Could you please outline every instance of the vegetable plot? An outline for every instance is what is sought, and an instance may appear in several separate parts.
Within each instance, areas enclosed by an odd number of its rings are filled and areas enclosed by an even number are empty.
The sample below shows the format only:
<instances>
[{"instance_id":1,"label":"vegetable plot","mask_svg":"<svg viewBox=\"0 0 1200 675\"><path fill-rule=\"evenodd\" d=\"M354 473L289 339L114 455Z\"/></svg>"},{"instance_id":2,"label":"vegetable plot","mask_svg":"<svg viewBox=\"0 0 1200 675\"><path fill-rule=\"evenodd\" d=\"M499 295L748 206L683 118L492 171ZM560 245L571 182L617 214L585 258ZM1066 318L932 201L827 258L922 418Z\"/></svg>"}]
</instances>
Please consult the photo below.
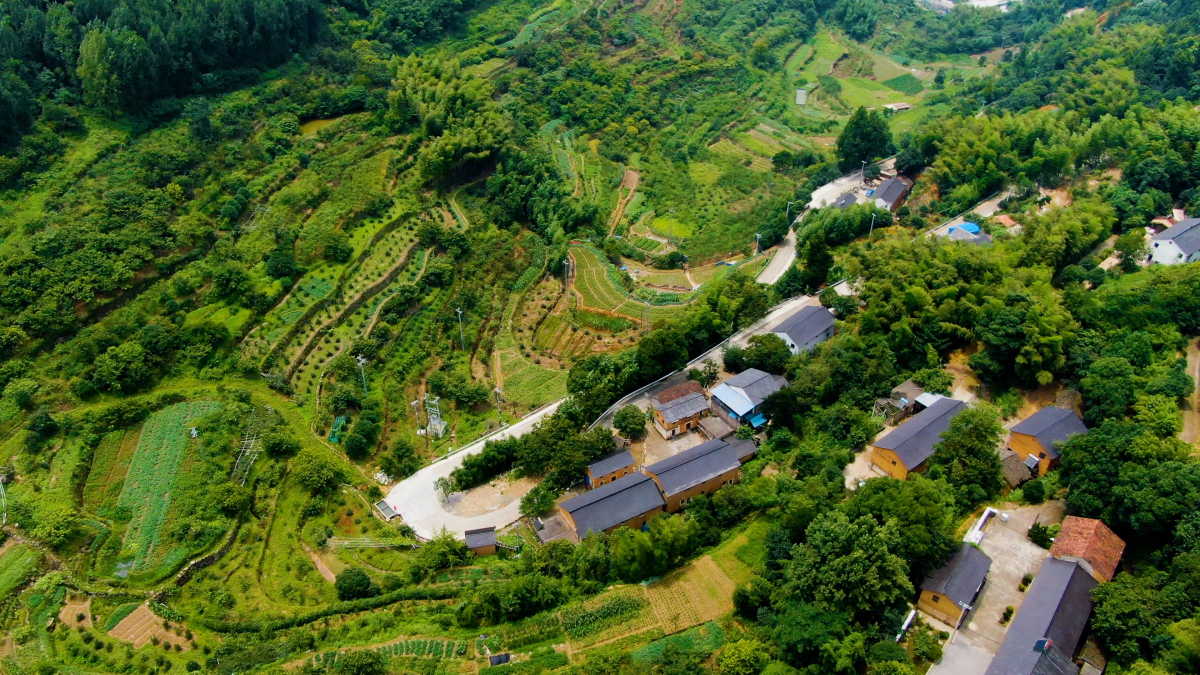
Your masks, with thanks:
<instances>
[{"instance_id":1,"label":"vegetable plot","mask_svg":"<svg viewBox=\"0 0 1200 675\"><path fill-rule=\"evenodd\" d=\"M146 422L118 500L118 510L127 510L131 517L125 535L122 557L133 555L133 571L144 570L160 543L170 504L170 492L190 440L189 428L195 420L219 409L220 403L212 401L195 401L176 404L154 414Z\"/></svg>"}]
</instances>

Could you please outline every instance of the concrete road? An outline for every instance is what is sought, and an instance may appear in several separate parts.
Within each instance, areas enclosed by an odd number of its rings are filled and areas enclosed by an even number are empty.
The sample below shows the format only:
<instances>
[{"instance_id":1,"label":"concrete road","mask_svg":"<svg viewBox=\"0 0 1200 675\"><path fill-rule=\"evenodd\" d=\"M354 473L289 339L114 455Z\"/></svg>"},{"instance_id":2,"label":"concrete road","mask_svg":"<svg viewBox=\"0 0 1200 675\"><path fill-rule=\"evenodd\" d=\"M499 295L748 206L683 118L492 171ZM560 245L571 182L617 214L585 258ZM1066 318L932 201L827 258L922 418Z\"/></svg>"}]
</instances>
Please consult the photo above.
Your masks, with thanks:
<instances>
[{"instance_id":1,"label":"concrete road","mask_svg":"<svg viewBox=\"0 0 1200 675\"><path fill-rule=\"evenodd\" d=\"M756 282L763 284L775 284L791 266L795 258L797 241L795 232L790 229L784 240L776 250L770 262L757 277Z\"/></svg>"},{"instance_id":2,"label":"concrete road","mask_svg":"<svg viewBox=\"0 0 1200 675\"><path fill-rule=\"evenodd\" d=\"M861 171L857 171L834 180L816 189L808 206L810 209L823 207L833 203L842 195L863 186L863 177ZM895 159L889 158L879 163L881 169L889 173L894 171ZM860 203L866 201L865 192L860 192L857 199Z\"/></svg>"},{"instance_id":3,"label":"concrete road","mask_svg":"<svg viewBox=\"0 0 1200 675\"><path fill-rule=\"evenodd\" d=\"M969 637L960 632L954 632L951 637L943 646L943 657L929 668L926 675L984 675L993 657L991 652L973 643Z\"/></svg>"},{"instance_id":4,"label":"concrete road","mask_svg":"<svg viewBox=\"0 0 1200 675\"><path fill-rule=\"evenodd\" d=\"M765 317L730 337L727 341L716 346L694 359L683 369L667 378L627 396L611 408L596 424L611 427L615 411L629 404L636 405L644 410L649 409L651 397L667 388L686 382L686 371L707 359L711 359L719 365L723 366L722 351L729 343L745 347L752 336L768 332L794 311L806 305L819 304L819 299L811 296L799 296L780 304Z\"/></svg>"},{"instance_id":5,"label":"concrete road","mask_svg":"<svg viewBox=\"0 0 1200 675\"><path fill-rule=\"evenodd\" d=\"M520 500L516 500L496 511L473 517L460 516L447 512L441 496L434 487L436 479L448 477L453 470L461 466L466 457L482 451L486 440L497 440L524 435L542 418L554 413L563 401L559 400L546 406L492 435L465 447L451 455L435 462L395 485L385 498L386 502L420 538L431 539L444 528L462 539L466 530L490 527L503 528L520 519Z\"/></svg>"},{"instance_id":6,"label":"concrete road","mask_svg":"<svg viewBox=\"0 0 1200 675\"><path fill-rule=\"evenodd\" d=\"M967 214L961 215L927 232L925 236L948 236L950 228L960 226L966 222L966 215L973 215L986 218L995 214L999 209L1000 203L1012 194L1011 190L1005 190L995 196L976 205Z\"/></svg>"}]
</instances>

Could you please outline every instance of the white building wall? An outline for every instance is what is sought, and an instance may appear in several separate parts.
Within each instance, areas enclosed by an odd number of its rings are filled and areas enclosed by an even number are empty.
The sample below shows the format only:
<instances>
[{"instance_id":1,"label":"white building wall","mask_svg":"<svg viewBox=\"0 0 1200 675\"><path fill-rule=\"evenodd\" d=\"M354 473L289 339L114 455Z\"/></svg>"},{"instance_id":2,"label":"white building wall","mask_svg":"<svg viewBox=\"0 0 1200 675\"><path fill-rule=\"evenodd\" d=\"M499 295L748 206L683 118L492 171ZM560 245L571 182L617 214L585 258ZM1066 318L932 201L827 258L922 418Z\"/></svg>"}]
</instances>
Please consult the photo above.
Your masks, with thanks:
<instances>
[{"instance_id":1,"label":"white building wall","mask_svg":"<svg viewBox=\"0 0 1200 675\"><path fill-rule=\"evenodd\" d=\"M1151 242L1151 260L1155 263L1165 265L1170 265L1179 264L1187 262L1196 262L1200 257L1200 251L1189 257L1185 257L1181 249L1177 246L1173 240L1161 240Z\"/></svg>"}]
</instances>

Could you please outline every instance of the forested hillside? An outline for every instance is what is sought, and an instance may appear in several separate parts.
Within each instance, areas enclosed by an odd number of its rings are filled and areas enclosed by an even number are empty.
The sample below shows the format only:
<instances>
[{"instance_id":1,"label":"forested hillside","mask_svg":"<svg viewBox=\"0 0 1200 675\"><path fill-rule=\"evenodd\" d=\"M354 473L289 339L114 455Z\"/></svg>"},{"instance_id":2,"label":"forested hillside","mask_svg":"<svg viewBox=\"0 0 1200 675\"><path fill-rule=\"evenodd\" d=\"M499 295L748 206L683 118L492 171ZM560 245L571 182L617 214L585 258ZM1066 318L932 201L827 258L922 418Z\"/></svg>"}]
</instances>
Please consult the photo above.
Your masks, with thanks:
<instances>
[{"instance_id":1,"label":"forested hillside","mask_svg":"<svg viewBox=\"0 0 1200 675\"><path fill-rule=\"evenodd\" d=\"M1004 510L1028 558L1042 560L1065 515L1100 520L1127 544L1115 576L1096 587L1081 660L1102 657L1114 674L1197 673L1198 564L1200 266L1161 257L1154 234L1200 215L1200 100L1195 3L1026 0L1004 8L859 0L390 0L4 1L0 33L0 671L14 675L65 673L261 672L446 675L486 670L587 675L755 675L967 673L944 625L926 613L905 624L927 578L949 561L984 508ZM593 485L586 468L626 438L637 469L701 443L697 431L664 435L649 398L689 379L709 398L721 382L753 368L786 379L729 438L754 441L754 454L726 482L639 526L545 538L563 503ZM892 389L910 379L924 391L966 402L922 465L899 481L870 468L874 444L898 425ZM1013 426L1054 402L1077 412L1090 433L1069 438L1056 461L1014 483L1000 453ZM798 355L770 329L787 311L821 305L837 318L833 337ZM1005 634L1037 567L982 602L958 636ZM495 544L468 550L463 523L499 524ZM884 182L905 187L904 199L887 204Z\"/></svg>"}]
</instances>

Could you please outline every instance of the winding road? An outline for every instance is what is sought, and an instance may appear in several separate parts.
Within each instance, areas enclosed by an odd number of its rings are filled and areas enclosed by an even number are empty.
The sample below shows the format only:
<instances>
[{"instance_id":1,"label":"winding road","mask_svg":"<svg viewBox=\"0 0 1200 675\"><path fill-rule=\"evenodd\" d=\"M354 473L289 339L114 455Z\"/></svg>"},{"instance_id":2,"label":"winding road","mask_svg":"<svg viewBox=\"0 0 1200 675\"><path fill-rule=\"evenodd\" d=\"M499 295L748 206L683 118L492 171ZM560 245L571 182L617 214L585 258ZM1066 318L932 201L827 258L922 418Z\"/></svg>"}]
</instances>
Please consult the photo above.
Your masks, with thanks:
<instances>
[{"instance_id":1,"label":"winding road","mask_svg":"<svg viewBox=\"0 0 1200 675\"><path fill-rule=\"evenodd\" d=\"M516 500L497 510L477 516L465 517L448 512L444 502L434 485L439 478L447 478L469 456L481 452L486 441L522 436L543 418L554 413L563 401L558 400L536 411L517 422L463 448L453 454L435 462L395 485L384 500L421 539L433 539L443 528L463 539L465 530L492 527L500 529L520 519L520 501Z\"/></svg>"}]
</instances>

